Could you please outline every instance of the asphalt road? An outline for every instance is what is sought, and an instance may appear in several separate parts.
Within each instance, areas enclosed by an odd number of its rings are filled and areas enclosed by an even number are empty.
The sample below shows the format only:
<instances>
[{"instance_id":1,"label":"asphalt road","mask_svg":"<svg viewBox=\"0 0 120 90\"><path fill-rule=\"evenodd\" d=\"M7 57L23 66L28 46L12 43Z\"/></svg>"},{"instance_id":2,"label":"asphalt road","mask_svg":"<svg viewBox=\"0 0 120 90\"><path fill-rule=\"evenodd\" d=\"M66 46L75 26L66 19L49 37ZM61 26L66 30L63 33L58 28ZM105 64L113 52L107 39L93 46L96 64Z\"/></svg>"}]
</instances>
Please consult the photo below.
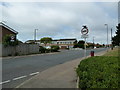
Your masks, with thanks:
<instances>
[{"instance_id":1,"label":"asphalt road","mask_svg":"<svg viewBox=\"0 0 120 90\"><path fill-rule=\"evenodd\" d=\"M67 51L62 51L57 53L51 54L45 54L32 56L28 56L16 58L12 58L4 59L2 61L2 82L0 82L1 85L2 83L2 87L5 88L14 88L21 84L21 83L34 76L35 75L36 75L42 71L46 70L47 69L56 65L58 65L72 60L84 57L84 50L69 50ZM98 49L94 49L95 53L100 52L106 50L105 48L102 48ZM87 55L89 55L91 50L87 50Z\"/></svg>"}]
</instances>

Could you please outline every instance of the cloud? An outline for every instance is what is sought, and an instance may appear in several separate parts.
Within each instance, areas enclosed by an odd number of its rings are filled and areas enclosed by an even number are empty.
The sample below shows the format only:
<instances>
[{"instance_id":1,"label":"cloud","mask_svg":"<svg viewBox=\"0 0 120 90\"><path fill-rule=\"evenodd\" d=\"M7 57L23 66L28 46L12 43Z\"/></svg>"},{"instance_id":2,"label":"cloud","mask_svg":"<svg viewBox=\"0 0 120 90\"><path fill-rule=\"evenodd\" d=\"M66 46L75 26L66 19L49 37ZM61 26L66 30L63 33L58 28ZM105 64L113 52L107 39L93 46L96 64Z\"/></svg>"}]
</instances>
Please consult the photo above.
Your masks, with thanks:
<instances>
[{"instance_id":1,"label":"cloud","mask_svg":"<svg viewBox=\"0 0 120 90\"><path fill-rule=\"evenodd\" d=\"M98 42L102 40L103 43L106 43L105 36L106 32L106 29L104 25L106 23L108 24L110 28L112 27L115 31L115 27L117 23L117 3L115 2L108 3L102 2L104 3L92 2L77 2L79 3L73 2L63 2L59 3L55 2L48 2L44 3L40 2L21 2L13 3L15 2L10 2L2 6L3 10L2 16L3 14L3 20L7 22L8 25L12 27L19 32L18 38L23 41L30 40L28 39L33 39L34 31L34 29L38 29L37 34L37 39L41 39L40 38L45 36L49 36L53 38L72 38L74 37L78 39L81 39L81 36L80 31L82 27L82 25L86 24L90 30L89 35L88 41L92 41L92 37L95 36L96 38L96 42ZM104 37L101 37L101 35L104 36Z\"/></svg>"}]
</instances>

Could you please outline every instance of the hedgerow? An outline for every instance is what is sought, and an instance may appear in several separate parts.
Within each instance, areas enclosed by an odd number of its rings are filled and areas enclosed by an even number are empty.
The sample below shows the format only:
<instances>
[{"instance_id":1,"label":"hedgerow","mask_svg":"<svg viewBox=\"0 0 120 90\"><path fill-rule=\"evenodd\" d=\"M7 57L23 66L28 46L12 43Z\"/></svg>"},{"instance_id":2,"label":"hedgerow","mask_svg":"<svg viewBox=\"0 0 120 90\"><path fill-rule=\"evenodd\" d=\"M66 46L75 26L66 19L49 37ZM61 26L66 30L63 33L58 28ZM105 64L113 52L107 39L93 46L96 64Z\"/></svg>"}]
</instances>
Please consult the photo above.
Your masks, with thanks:
<instances>
[{"instance_id":1,"label":"hedgerow","mask_svg":"<svg viewBox=\"0 0 120 90\"><path fill-rule=\"evenodd\" d=\"M94 56L96 57L91 57L80 62L80 64L79 64L77 69L76 70L77 74L79 77L79 88L119 88L118 82L119 78L120 68L118 64L118 57L112 56Z\"/></svg>"}]
</instances>

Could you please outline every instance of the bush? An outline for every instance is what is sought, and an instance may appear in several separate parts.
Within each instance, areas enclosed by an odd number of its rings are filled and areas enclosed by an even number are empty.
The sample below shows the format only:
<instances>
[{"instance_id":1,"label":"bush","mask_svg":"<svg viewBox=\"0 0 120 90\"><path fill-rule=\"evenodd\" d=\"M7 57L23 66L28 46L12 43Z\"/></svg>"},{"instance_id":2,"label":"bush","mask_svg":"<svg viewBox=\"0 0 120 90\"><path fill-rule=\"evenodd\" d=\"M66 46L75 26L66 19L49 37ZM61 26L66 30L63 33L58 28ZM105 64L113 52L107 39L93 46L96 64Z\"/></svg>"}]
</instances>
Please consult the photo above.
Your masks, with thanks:
<instances>
[{"instance_id":1,"label":"bush","mask_svg":"<svg viewBox=\"0 0 120 90\"><path fill-rule=\"evenodd\" d=\"M45 48L41 46L40 45L39 52L41 53L45 53L46 52L46 48Z\"/></svg>"},{"instance_id":2,"label":"bush","mask_svg":"<svg viewBox=\"0 0 120 90\"><path fill-rule=\"evenodd\" d=\"M52 51L50 49L46 49L45 52L46 53L48 53Z\"/></svg>"},{"instance_id":3,"label":"bush","mask_svg":"<svg viewBox=\"0 0 120 90\"><path fill-rule=\"evenodd\" d=\"M83 48L84 50L84 44L75 44L73 48Z\"/></svg>"},{"instance_id":4,"label":"bush","mask_svg":"<svg viewBox=\"0 0 120 90\"><path fill-rule=\"evenodd\" d=\"M84 60L82 61L81 62L76 70L76 71L78 75L80 80L79 83L79 88L120 88L118 85L118 81L120 70L119 72L120 68L118 64L118 57L104 56L98 57L100 56L95 56L97 57L92 57Z\"/></svg>"},{"instance_id":5,"label":"bush","mask_svg":"<svg viewBox=\"0 0 120 90\"><path fill-rule=\"evenodd\" d=\"M59 46L51 46L51 49L46 49L45 47L41 46L40 45L39 52L41 53L45 53L54 52L58 52L59 48Z\"/></svg>"},{"instance_id":6,"label":"bush","mask_svg":"<svg viewBox=\"0 0 120 90\"><path fill-rule=\"evenodd\" d=\"M52 47L51 45L51 52L58 52L59 48L59 46L57 46L53 45Z\"/></svg>"},{"instance_id":7,"label":"bush","mask_svg":"<svg viewBox=\"0 0 120 90\"><path fill-rule=\"evenodd\" d=\"M9 35L4 36L3 40L3 44L5 47L10 46L15 46L19 44L19 41L17 40L15 35L11 34ZM15 37L14 42L11 42L11 36L14 36Z\"/></svg>"}]
</instances>

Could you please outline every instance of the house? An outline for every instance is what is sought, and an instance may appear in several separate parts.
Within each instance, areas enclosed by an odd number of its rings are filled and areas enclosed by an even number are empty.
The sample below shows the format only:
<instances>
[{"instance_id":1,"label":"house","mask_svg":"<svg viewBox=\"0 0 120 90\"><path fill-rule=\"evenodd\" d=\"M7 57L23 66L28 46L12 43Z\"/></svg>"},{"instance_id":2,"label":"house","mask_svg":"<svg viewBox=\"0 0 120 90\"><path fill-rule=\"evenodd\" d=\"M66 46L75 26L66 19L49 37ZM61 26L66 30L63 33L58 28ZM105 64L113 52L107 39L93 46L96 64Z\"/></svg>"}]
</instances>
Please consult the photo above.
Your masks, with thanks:
<instances>
[{"instance_id":1,"label":"house","mask_svg":"<svg viewBox=\"0 0 120 90\"><path fill-rule=\"evenodd\" d=\"M61 48L59 49L66 49L73 48L74 44L78 42L77 41L74 37L73 39L62 39L54 40L52 41L52 45L57 45Z\"/></svg>"},{"instance_id":2,"label":"house","mask_svg":"<svg viewBox=\"0 0 120 90\"><path fill-rule=\"evenodd\" d=\"M31 44L36 44L34 43L39 44L40 44L40 40L28 40L24 43Z\"/></svg>"},{"instance_id":3,"label":"house","mask_svg":"<svg viewBox=\"0 0 120 90\"><path fill-rule=\"evenodd\" d=\"M77 39L73 38L74 39L60 39L52 40L52 42L45 45L44 43L40 43L40 40L35 40L37 41L31 40L29 40L24 43L29 43L30 44L35 42L36 43L40 45L40 46L47 47L54 45L57 45L61 48L59 49L64 49L73 48L74 44L77 43Z\"/></svg>"},{"instance_id":4,"label":"house","mask_svg":"<svg viewBox=\"0 0 120 90\"><path fill-rule=\"evenodd\" d=\"M13 34L11 35L15 36L16 39L16 37L18 33L18 32L13 29L5 24L1 22L0 25L0 42L2 42L3 38L7 35ZM11 36L11 38L12 38L12 37ZM14 38L14 37L13 36L13 38Z\"/></svg>"}]
</instances>

